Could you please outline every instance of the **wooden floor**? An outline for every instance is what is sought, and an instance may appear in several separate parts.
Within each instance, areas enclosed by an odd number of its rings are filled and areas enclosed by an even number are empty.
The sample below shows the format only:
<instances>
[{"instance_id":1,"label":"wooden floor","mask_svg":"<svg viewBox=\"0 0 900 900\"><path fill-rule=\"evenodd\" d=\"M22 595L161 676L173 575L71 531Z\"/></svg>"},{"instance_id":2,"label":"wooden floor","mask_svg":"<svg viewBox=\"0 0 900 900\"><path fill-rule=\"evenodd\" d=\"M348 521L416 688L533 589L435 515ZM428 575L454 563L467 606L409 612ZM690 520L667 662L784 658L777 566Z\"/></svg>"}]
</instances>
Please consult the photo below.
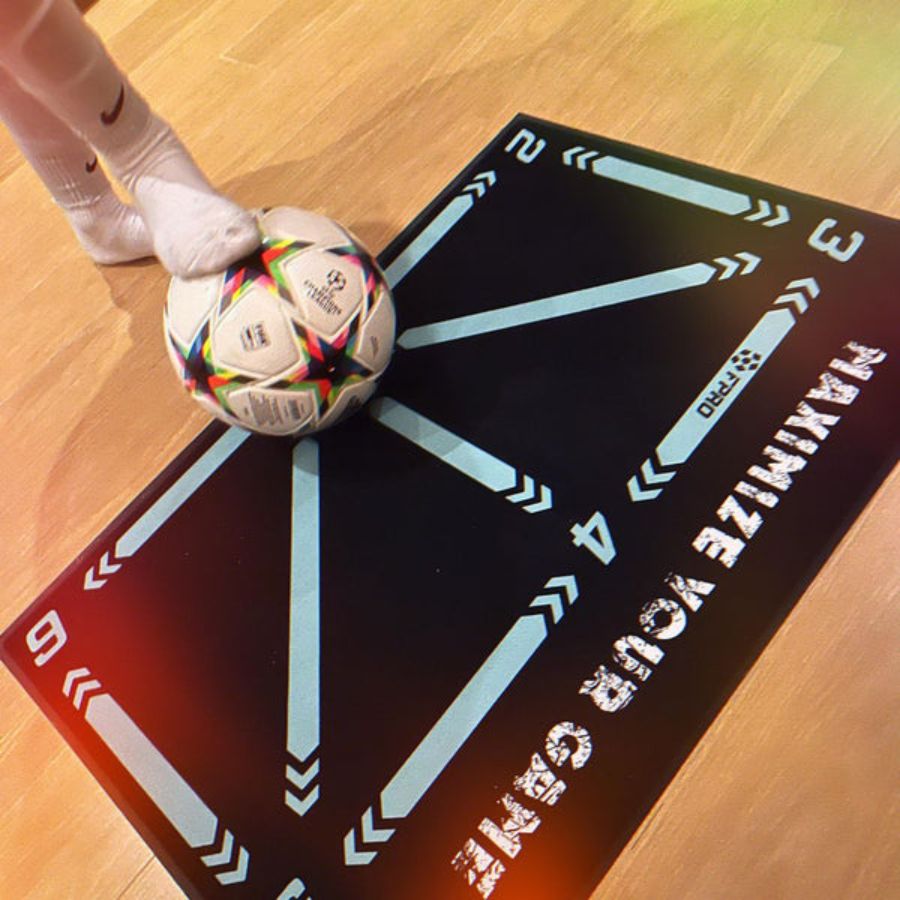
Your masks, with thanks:
<instances>
[{"instance_id":1,"label":"wooden floor","mask_svg":"<svg viewBox=\"0 0 900 900\"><path fill-rule=\"evenodd\" d=\"M316 209L344 221L377 251L519 110L889 215L900 216L900 21L895 0L494 0L319 0L99 0L87 15L137 84L181 132L213 180L247 206L286 203ZM897 815L900 646L900 478L895 471L758 662L599 888L595 898L900 898L900 823ZM0 629L14 618L205 423L176 385L162 346L160 319L166 275L155 263L101 270L83 256L33 174L0 134L0 254L6 287L0 326L0 471L3 475L0 528ZM0 899L170 898L181 895L166 872L5 669L0 677Z\"/></svg>"}]
</instances>

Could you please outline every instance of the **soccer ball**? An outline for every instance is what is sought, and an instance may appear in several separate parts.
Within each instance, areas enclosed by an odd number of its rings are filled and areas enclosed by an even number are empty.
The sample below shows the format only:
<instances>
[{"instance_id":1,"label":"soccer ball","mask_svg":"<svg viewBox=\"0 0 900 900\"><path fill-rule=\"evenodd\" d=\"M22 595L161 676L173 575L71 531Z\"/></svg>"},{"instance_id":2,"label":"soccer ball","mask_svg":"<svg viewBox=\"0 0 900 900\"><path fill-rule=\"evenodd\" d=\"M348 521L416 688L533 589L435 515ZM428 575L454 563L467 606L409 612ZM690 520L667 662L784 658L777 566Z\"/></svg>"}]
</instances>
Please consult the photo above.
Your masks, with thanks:
<instances>
[{"instance_id":1,"label":"soccer ball","mask_svg":"<svg viewBox=\"0 0 900 900\"><path fill-rule=\"evenodd\" d=\"M395 314L391 293L380 268L355 237L329 218L296 208L277 207L258 215L263 242L258 250L217 275L191 280L171 279L164 312L165 337L170 358L184 387L208 412L230 424L265 434L297 437L329 427L363 405L372 394L392 355L395 333Z\"/></svg>"}]
</instances>

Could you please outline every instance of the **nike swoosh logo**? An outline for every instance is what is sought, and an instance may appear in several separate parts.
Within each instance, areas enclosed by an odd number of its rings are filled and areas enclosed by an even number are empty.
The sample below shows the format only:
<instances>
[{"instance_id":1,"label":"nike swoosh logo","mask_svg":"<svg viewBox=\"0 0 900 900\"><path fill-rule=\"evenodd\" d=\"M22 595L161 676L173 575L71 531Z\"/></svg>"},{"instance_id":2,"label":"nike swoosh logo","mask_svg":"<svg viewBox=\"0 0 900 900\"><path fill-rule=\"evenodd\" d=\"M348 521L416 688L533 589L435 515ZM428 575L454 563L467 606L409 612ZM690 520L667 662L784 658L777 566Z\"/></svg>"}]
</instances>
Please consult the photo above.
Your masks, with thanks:
<instances>
[{"instance_id":1,"label":"nike swoosh logo","mask_svg":"<svg viewBox=\"0 0 900 900\"><path fill-rule=\"evenodd\" d=\"M97 169L98 163L98 159L96 156L90 161L85 164L85 170L89 173L93 173Z\"/></svg>"},{"instance_id":2,"label":"nike swoosh logo","mask_svg":"<svg viewBox=\"0 0 900 900\"><path fill-rule=\"evenodd\" d=\"M109 126L115 123L119 117L122 111L124 105L125 93L124 85L121 85L117 99L113 108L109 111L101 111L100 116L101 121L104 125Z\"/></svg>"}]
</instances>

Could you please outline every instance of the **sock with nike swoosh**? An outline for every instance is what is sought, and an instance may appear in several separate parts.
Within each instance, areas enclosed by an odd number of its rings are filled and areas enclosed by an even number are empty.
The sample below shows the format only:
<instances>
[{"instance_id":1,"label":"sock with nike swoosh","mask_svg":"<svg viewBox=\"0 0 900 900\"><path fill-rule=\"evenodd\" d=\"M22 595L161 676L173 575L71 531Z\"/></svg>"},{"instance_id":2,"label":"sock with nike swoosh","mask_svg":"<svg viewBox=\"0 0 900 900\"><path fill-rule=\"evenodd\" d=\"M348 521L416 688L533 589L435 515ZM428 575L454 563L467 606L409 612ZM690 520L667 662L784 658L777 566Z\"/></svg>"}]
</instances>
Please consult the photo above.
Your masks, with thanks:
<instances>
[{"instance_id":1,"label":"sock with nike swoosh","mask_svg":"<svg viewBox=\"0 0 900 900\"><path fill-rule=\"evenodd\" d=\"M182 277L194 277L218 271L255 249L259 242L258 228L253 215L215 191L171 127L158 117L112 61L96 34L84 23L72 0L2 0L0 7L0 61L22 85L102 155L110 171L130 193L152 237L154 252L169 271Z\"/></svg>"},{"instance_id":2,"label":"sock with nike swoosh","mask_svg":"<svg viewBox=\"0 0 900 900\"><path fill-rule=\"evenodd\" d=\"M151 235L141 215L132 207L122 202L115 193L91 148L48 110L32 95L23 90L5 70L0 69L0 116L24 155L65 214L82 245L96 262L107 264L115 264L152 256L154 252Z\"/></svg>"}]
</instances>

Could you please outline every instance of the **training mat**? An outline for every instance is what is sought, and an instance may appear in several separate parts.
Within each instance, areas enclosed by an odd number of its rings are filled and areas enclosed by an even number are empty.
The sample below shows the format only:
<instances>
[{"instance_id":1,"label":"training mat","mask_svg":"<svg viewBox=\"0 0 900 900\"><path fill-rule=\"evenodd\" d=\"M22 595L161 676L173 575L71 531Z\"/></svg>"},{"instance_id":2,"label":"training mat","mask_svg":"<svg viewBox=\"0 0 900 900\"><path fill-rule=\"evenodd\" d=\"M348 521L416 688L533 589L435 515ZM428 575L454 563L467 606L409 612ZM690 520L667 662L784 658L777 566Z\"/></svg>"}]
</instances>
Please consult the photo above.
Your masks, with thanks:
<instances>
[{"instance_id":1,"label":"training mat","mask_svg":"<svg viewBox=\"0 0 900 900\"><path fill-rule=\"evenodd\" d=\"M398 306L398 350L375 401L342 427L295 444L211 425L2 636L4 660L191 897L368 900L419 898L586 898L898 456L897 221L519 115L380 256Z\"/></svg>"}]
</instances>

